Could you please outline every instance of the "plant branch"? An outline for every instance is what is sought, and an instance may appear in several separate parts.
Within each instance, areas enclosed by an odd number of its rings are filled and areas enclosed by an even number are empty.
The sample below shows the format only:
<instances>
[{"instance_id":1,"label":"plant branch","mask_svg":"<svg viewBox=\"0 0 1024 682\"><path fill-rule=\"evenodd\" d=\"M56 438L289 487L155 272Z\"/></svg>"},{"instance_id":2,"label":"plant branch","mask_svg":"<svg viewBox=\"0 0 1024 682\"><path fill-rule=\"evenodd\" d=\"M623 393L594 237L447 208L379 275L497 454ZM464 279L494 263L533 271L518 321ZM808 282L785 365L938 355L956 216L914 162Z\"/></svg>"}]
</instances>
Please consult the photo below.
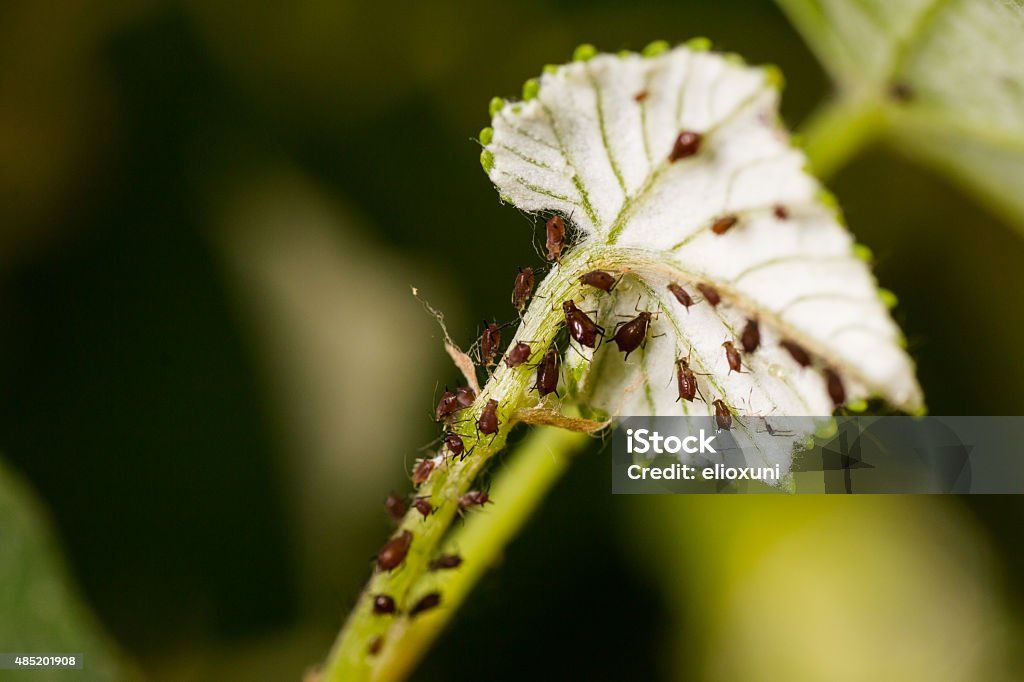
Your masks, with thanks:
<instances>
[{"instance_id":1,"label":"plant branch","mask_svg":"<svg viewBox=\"0 0 1024 682\"><path fill-rule=\"evenodd\" d=\"M884 133L887 125L884 108L875 98L847 94L838 96L821 105L801 126L799 134L803 141L802 145L811 165L812 172L823 180L829 178L861 151Z\"/></svg>"},{"instance_id":2,"label":"plant branch","mask_svg":"<svg viewBox=\"0 0 1024 682\"><path fill-rule=\"evenodd\" d=\"M568 466L572 459L591 439L585 434L549 427L538 427L516 448L514 457L502 468L490 490L494 505L470 513L466 522L445 541L441 554L457 554L464 560L457 570L440 571L427 574L417 586L417 593L437 592L445 596L442 606L416 619L403 619L393 628L383 649L372 679L378 682L393 682L404 678L446 626L483 574L498 561L506 545L518 532Z\"/></svg>"},{"instance_id":3,"label":"plant branch","mask_svg":"<svg viewBox=\"0 0 1024 682\"><path fill-rule=\"evenodd\" d=\"M401 565L390 571L375 570L330 652L321 679L327 682L356 682L375 679L396 632L403 630L410 619L407 615L380 615L373 612L373 598L383 593L394 599L400 612L407 613L424 594L419 587L442 540L459 511L458 499L464 495L493 456L503 449L509 432L514 425L513 414L522 407L559 407L555 396L540 401L529 391L534 372L529 363L512 369L500 362L473 406L460 413L452 430L462 436L470 452L462 459L439 456L439 464L417 492L417 496L428 500L434 511L425 518L414 508L407 513L396 532L409 531L412 535L411 546ZM554 267L540 284L533 300L524 315L515 338L529 340L534 344L534 362L553 341L561 325L562 312L558 302L571 298L592 256L586 248L579 248ZM491 399L498 401L499 430L494 435L481 435L476 430L475 423L484 405ZM447 610L448 595L442 593L440 611ZM370 651L377 643L383 647L375 656ZM415 618L437 618L427 613Z\"/></svg>"}]
</instances>

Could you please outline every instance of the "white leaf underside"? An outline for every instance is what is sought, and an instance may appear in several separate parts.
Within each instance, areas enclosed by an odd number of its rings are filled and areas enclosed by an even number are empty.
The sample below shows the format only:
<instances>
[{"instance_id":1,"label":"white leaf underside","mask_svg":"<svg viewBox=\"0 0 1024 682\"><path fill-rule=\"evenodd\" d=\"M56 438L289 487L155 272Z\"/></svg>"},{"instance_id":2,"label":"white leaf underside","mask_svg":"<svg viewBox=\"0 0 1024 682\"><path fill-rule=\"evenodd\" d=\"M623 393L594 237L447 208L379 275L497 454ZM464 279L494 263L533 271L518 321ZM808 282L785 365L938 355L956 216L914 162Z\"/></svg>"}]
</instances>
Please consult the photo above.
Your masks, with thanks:
<instances>
[{"instance_id":1,"label":"white leaf underside","mask_svg":"<svg viewBox=\"0 0 1024 682\"><path fill-rule=\"evenodd\" d=\"M644 310L657 311L646 346L624 359L611 342L602 346L590 364L590 349L567 354L567 364L577 361L581 392L591 405L619 415L713 415L712 401L721 397L737 415L829 415L834 410L820 368L831 366L843 377L848 401L877 395L908 412L922 406L912 363L901 347L901 333L890 317L867 265L854 255L853 242L815 180L804 171L805 156L791 144L777 117L778 90L766 70L748 67L717 54L679 47L650 58L637 55L602 55L565 65L541 77L539 94L529 101L505 104L493 117L493 135L485 148L492 158L488 173L503 198L525 211L565 215L594 265L629 274L611 294L581 287L576 302L606 328L609 342L616 324ZM739 349L739 335L749 317L760 320L761 347L744 358L744 373L730 372L722 343L731 339ZM689 355L705 400L677 401L675 360ZM680 131L697 131L704 136L698 154L669 163L670 153ZM816 365L802 369L778 343L782 338L798 341L817 358ZM686 310L666 288L670 281L678 282L699 302ZM722 304L713 308L694 288L697 282L711 283L722 295ZM735 215L739 222L723 235L713 234L711 224L724 215ZM784 207L788 217L776 217L776 206Z\"/></svg>"}]
</instances>

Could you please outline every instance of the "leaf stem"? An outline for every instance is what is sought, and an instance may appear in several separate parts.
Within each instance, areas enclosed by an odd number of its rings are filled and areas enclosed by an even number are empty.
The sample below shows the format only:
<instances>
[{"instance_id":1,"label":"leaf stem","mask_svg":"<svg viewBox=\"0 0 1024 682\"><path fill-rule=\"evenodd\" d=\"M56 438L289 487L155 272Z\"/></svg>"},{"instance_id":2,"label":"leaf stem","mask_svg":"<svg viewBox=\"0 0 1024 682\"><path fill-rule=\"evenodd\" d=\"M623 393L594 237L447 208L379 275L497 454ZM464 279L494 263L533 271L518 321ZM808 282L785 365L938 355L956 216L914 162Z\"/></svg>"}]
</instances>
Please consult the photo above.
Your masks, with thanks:
<instances>
[{"instance_id":1,"label":"leaf stem","mask_svg":"<svg viewBox=\"0 0 1024 682\"><path fill-rule=\"evenodd\" d=\"M884 106L874 98L850 93L836 96L819 107L801 126L799 134L803 141L803 148L809 160L812 172L823 180L830 177L867 146L875 141L886 131L886 120Z\"/></svg>"},{"instance_id":2,"label":"leaf stem","mask_svg":"<svg viewBox=\"0 0 1024 682\"><path fill-rule=\"evenodd\" d=\"M427 592L435 591L445 596L442 606L416 619L403 619L393 630L380 658L372 679L379 682L392 682L404 678L438 636L485 572L498 561L506 545L518 532L568 466L572 459L590 440L586 434L550 427L536 428L516 449L514 457L502 468L489 492L496 504L471 513L466 522L445 541L441 554L457 554L464 560L459 569L429 573L421 581L420 587Z\"/></svg>"},{"instance_id":3,"label":"leaf stem","mask_svg":"<svg viewBox=\"0 0 1024 682\"><path fill-rule=\"evenodd\" d=\"M430 576L429 568L445 535L459 511L458 499L467 492L493 456L502 450L513 424L512 414L521 407L536 406L538 399L530 394L530 382L534 374L529 363L511 369L500 361L473 406L458 414L458 421L451 427L472 450L464 458L440 457L438 465L415 494L431 503L432 511L425 519L415 508L411 508L400 524L397 532L407 531L412 534L411 546L401 565L390 571L375 570L328 655L321 678L325 682L357 682L367 680L396 678L379 676L386 663L390 667L396 641L406 629L411 619L406 615L382 615L374 613L373 602L376 595L386 594L394 599L399 611L406 614L424 595L437 591L425 578ZM579 285L578 280L592 257L587 249L579 248L551 270L541 283L517 330L515 338L530 341L534 348L533 361L537 362L560 329L563 314L559 302L572 298ZM474 426L483 407L491 399L498 401L499 430L491 435L481 435ZM447 611L449 598L460 602L464 595L456 591L456 597L441 593L441 606L415 618L428 623ZM559 407L553 395L541 401ZM514 529L514 523L505 536L498 536L502 545ZM536 504L538 498L523 497L524 503ZM514 508L509 519L517 518Z\"/></svg>"}]
</instances>

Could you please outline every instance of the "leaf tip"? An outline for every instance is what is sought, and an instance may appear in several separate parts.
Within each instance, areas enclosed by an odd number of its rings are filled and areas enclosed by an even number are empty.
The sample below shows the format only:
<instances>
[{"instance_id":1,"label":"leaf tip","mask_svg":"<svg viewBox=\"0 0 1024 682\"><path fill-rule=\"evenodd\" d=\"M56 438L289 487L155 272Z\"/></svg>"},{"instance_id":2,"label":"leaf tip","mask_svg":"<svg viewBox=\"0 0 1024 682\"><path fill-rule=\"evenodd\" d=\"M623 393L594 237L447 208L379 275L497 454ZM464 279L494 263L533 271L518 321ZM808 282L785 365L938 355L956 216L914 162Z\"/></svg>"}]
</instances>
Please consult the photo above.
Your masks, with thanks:
<instances>
[{"instance_id":1,"label":"leaf tip","mask_svg":"<svg viewBox=\"0 0 1024 682\"><path fill-rule=\"evenodd\" d=\"M641 52L642 56L648 58L657 56L666 52L670 49L670 44L664 40L656 40L645 46Z\"/></svg>"},{"instance_id":2,"label":"leaf tip","mask_svg":"<svg viewBox=\"0 0 1024 682\"><path fill-rule=\"evenodd\" d=\"M489 114L492 117L496 115L505 105L506 103L504 99L496 96L491 99L488 106Z\"/></svg>"},{"instance_id":3,"label":"leaf tip","mask_svg":"<svg viewBox=\"0 0 1024 682\"><path fill-rule=\"evenodd\" d=\"M865 412L868 407L868 402L863 399L855 399L847 402L845 406L848 411L858 414Z\"/></svg>"},{"instance_id":4,"label":"leaf tip","mask_svg":"<svg viewBox=\"0 0 1024 682\"><path fill-rule=\"evenodd\" d=\"M820 422L816 425L814 435L820 439L829 439L836 435L838 431L838 424L834 418L828 418L828 419Z\"/></svg>"},{"instance_id":5,"label":"leaf tip","mask_svg":"<svg viewBox=\"0 0 1024 682\"><path fill-rule=\"evenodd\" d=\"M690 50L696 52L706 52L712 49L712 41L705 37L694 37L685 42L684 46Z\"/></svg>"},{"instance_id":6,"label":"leaf tip","mask_svg":"<svg viewBox=\"0 0 1024 682\"><path fill-rule=\"evenodd\" d=\"M549 75L554 74L558 72L559 66L554 64L547 64L543 67L542 72Z\"/></svg>"},{"instance_id":7,"label":"leaf tip","mask_svg":"<svg viewBox=\"0 0 1024 682\"><path fill-rule=\"evenodd\" d=\"M574 51L572 57L573 61L588 61L597 55L597 49L593 44L585 43L578 46Z\"/></svg>"},{"instance_id":8,"label":"leaf tip","mask_svg":"<svg viewBox=\"0 0 1024 682\"><path fill-rule=\"evenodd\" d=\"M767 64L762 67L767 83L772 87L780 91L785 88L785 77L781 69L776 64Z\"/></svg>"},{"instance_id":9,"label":"leaf tip","mask_svg":"<svg viewBox=\"0 0 1024 682\"><path fill-rule=\"evenodd\" d=\"M524 82L522 89L522 97L524 101L529 101L535 99L538 95L540 91L540 84L539 80L535 78L531 78Z\"/></svg>"},{"instance_id":10,"label":"leaf tip","mask_svg":"<svg viewBox=\"0 0 1024 682\"><path fill-rule=\"evenodd\" d=\"M852 252L855 258L869 264L873 263L874 259L873 251L866 245L859 243L855 243L852 248Z\"/></svg>"},{"instance_id":11,"label":"leaf tip","mask_svg":"<svg viewBox=\"0 0 1024 682\"><path fill-rule=\"evenodd\" d=\"M488 145L492 142L493 138L494 131L492 127L489 126L482 129L478 136L479 143L483 145Z\"/></svg>"},{"instance_id":12,"label":"leaf tip","mask_svg":"<svg viewBox=\"0 0 1024 682\"><path fill-rule=\"evenodd\" d=\"M486 149L481 152L480 158L480 162L485 172L489 175L493 169L494 163L494 157L492 153Z\"/></svg>"},{"instance_id":13,"label":"leaf tip","mask_svg":"<svg viewBox=\"0 0 1024 682\"><path fill-rule=\"evenodd\" d=\"M879 300L889 309L895 308L898 304L898 296L890 290L883 288L878 288L878 294Z\"/></svg>"}]
</instances>

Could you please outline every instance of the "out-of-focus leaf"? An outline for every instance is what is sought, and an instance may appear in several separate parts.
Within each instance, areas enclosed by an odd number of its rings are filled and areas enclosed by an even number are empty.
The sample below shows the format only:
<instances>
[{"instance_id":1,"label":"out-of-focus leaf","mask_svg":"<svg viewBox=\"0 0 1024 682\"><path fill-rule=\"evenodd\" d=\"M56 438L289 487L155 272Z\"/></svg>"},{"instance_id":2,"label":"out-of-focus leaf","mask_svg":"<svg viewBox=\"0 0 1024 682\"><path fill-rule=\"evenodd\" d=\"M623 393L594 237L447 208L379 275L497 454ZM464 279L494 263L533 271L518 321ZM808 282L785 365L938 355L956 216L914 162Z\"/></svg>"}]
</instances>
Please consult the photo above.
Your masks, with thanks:
<instances>
[{"instance_id":1,"label":"out-of-focus leaf","mask_svg":"<svg viewBox=\"0 0 1024 682\"><path fill-rule=\"evenodd\" d=\"M1018 0L778 0L836 81L843 97L870 102L882 108L889 141L925 162L947 173L1001 212L1013 224L1024 230L1024 5Z\"/></svg>"},{"instance_id":2,"label":"out-of-focus leaf","mask_svg":"<svg viewBox=\"0 0 1024 682\"><path fill-rule=\"evenodd\" d=\"M2 672L0 677L35 674L35 679L52 681L69 680L116 680L124 677L110 651L100 627L71 586L54 540L37 502L22 481L0 459L0 598L0 650L6 653L42 654L74 654L82 656L83 668L62 670L51 669L29 673Z\"/></svg>"}]
</instances>

